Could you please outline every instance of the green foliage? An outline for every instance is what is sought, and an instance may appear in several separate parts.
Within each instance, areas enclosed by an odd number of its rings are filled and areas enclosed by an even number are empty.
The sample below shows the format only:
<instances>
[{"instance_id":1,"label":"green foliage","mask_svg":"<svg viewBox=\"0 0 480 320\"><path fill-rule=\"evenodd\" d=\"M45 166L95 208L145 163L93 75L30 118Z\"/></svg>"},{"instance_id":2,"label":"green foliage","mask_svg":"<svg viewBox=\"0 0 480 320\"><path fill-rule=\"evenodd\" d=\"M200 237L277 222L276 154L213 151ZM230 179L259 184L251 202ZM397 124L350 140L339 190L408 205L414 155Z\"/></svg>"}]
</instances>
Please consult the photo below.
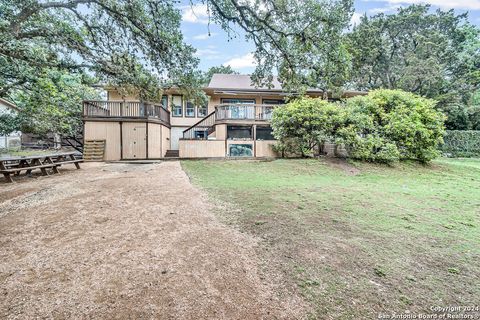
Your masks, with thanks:
<instances>
[{"instance_id":1,"label":"green foliage","mask_svg":"<svg viewBox=\"0 0 480 320\"><path fill-rule=\"evenodd\" d=\"M449 156L458 157L476 157L480 156L480 131L469 131L463 130L453 131L447 130L444 136L444 143L441 149L443 153Z\"/></svg>"},{"instance_id":2,"label":"green foliage","mask_svg":"<svg viewBox=\"0 0 480 320\"><path fill-rule=\"evenodd\" d=\"M256 46L254 57L259 64L252 76L257 85L271 85L274 73L278 74L280 80L287 91L301 91L307 87L320 89L325 92L342 86L350 74L350 58L344 40L343 34L348 27L353 13L353 0L263 1L250 1L240 5L237 1L227 0L208 0L212 11L213 19L227 29L232 25L240 27L246 34L246 39L254 42Z\"/></svg>"},{"instance_id":3,"label":"green foliage","mask_svg":"<svg viewBox=\"0 0 480 320\"><path fill-rule=\"evenodd\" d=\"M416 95L398 90L376 90L371 92L366 96L360 96L347 100L348 117L345 127L338 131L338 140L346 145L351 157L369 161L391 162L404 159L413 159L425 162L429 161L438 156L437 146L441 144L444 131L444 115L440 112L435 110L435 100L423 98Z\"/></svg>"},{"instance_id":4,"label":"green foliage","mask_svg":"<svg viewBox=\"0 0 480 320\"><path fill-rule=\"evenodd\" d=\"M349 51L353 60L352 76L351 83L358 90L368 90L380 88L400 89L437 100L438 106L448 115L447 128L463 129L468 126L467 107L474 105L473 97L479 88L480 80L480 29L468 22L466 14L456 15L453 10L445 12L440 10L432 12L429 5L413 5L405 8L400 8L396 14L386 15L382 13L371 17L364 16L359 23L347 37Z\"/></svg>"},{"instance_id":5,"label":"green foliage","mask_svg":"<svg viewBox=\"0 0 480 320\"><path fill-rule=\"evenodd\" d=\"M195 71L199 61L194 55L195 49L184 43L180 28L181 14L173 1L140 0L134 1L108 0L56 1L24 0L13 1L7 0L0 0L0 96L9 95L13 89L32 89L32 81L41 76L49 68L71 71L78 70L93 72L104 82L117 86L132 86L139 90L142 97L156 96L159 90L164 87L177 86L193 90L192 85L197 84L199 80L191 81L201 74Z\"/></svg>"},{"instance_id":6,"label":"green foliage","mask_svg":"<svg viewBox=\"0 0 480 320\"><path fill-rule=\"evenodd\" d=\"M17 115L9 113L3 113L1 114L0 115L0 136L7 136L14 132L19 130L20 128L20 123L19 118Z\"/></svg>"},{"instance_id":7,"label":"green foliage","mask_svg":"<svg viewBox=\"0 0 480 320\"><path fill-rule=\"evenodd\" d=\"M325 142L335 142L346 147L349 157L366 161L390 163L405 159L413 159L425 162L429 161L438 156L437 146L442 143L444 115L435 109L435 101L399 90L376 90L371 92L366 96L358 96L346 101L346 105L334 104L321 99L301 98L288 103L285 107L274 109L272 121L273 133L278 142L277 151L306 155L311 154L315 147Z\"/></svg>"},{"instance_id":8,"label":"green foliage","mask_svg":"<svg viewBox=\"0 0 480 320\"><path fill-rule=\"evenodd\" d=\"M23 131L40 135L45 136L49 133L55 133L64 136L75 136L81 132L82 125L81 116L82 100L97 99L99 98L98 92L84 82L88 82L85 76L66 73L58 70L50 70L35 81L35 85L30 92L18 92L15 96L15 102L20 107L20 111L18 115L22 132Z\"/></svg>"},{"instance_id":9,"label":"green foliage","mask_svg":"<svg viewBox=\"0 0 480 320\"><path fill-rule=\"evenodd\" d=\"M292 101L283 107L274 109L271 123L273 130L273 134L278 141L279 145L276 149L278 151L304 155L311 154L312 149L322 142L333 140L337 129L341 126L345 116L345 112L336 105L320 99L308 98L303 97Z\"/></svg>"}]
</instances>

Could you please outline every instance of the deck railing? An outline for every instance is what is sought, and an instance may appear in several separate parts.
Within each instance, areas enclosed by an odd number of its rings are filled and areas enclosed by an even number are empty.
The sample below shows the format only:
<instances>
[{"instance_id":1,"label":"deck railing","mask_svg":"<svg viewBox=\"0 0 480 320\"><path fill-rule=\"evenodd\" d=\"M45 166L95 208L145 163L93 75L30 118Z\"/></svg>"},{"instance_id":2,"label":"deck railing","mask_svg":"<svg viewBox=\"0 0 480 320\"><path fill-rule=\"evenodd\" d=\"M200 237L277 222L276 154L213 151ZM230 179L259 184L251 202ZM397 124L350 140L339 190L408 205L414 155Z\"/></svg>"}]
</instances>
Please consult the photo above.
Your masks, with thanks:
<instances>
[{"instance_id":1,"label":"deck railing","mask_svg":"<svg viewBox=\"0 0 480 320\"><path fill-rule=\"evenodd\" d=\"M279 105L253 104L220 104L215 106L216 114L216 120L261 120L266 121L271 120L273 111L274 108Z\"/></svg>"},{"instance_id":2,"label":"deck railing","mask_svg":"<svg viewBox=\"0 0 480 320\"><path fill-rule=\"evenodd\" d=\"M214 111L195 124L183 131L183 139L208 139L208 135L214 132L215 128L214 124L215 124L216 115Z\"/></svg>"},{"instance_id":3,"label":"deck railing","mask_svg":"<svg viewBox=\"0 0 480 320\"><path fill-rule=\"evenodd\" d=\"M157 119L169 124L170 122L170 112L161 106L162 105L148 102L130 101L94 101L90 100L83 102L83 116L93 118L142 118Z\"/></svg>"}]
</instances>

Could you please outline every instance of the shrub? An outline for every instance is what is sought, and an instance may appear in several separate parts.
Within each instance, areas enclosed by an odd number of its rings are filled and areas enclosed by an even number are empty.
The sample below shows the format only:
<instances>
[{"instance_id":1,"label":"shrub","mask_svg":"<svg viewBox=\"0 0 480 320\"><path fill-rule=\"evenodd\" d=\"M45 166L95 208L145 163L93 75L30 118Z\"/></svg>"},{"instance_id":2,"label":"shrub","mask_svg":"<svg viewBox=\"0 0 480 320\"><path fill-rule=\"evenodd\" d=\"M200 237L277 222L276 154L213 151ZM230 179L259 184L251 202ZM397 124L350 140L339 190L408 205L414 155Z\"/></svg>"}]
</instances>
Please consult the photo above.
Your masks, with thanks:
<instances>
[{"instance_id":1,"label":"shrub","mask_svg":"<svg viewBox=\"0 0 480 320\"><path fill-rule=\"evenodd\" d=\"M431 160L439 155L437 148L442 141L444 130L444 115L435 109L435 101L399 90L375 90L364 96L355 97L347 101L347 117L345 121L345 126L337 131L337 140L345 145L349 151L351 157L363 160L389 163L402 159L413 159L426 162Z\"/></svg>"},{"instance_id":2,"label":"shrub","mask_svg":"<svg viewBox=\"0 0 480 320\"><path fill-rule=\"evenodd\" d=\"M480 131L451 131L447 130L444 137L444 143L441 149L443 153L444 153L450 156L467 157L471 157L480 156Z\"/></svg>"},{"instance_id":3,"label":"shrub","mask_svg":"<svg viewBox=\"0 0 480 320\"><path fill-rule=\"evenodd\" d=\"M334 140L336 130L343 125L346 113L344 110L336 105L320 99L308 98L303 97L295 100L280 108L276 108L273 113L272 120L273 135L278 140L277 151L286 152L293 154L309 155L316 146L321 142Z\"/></svg>"}]
</instances>

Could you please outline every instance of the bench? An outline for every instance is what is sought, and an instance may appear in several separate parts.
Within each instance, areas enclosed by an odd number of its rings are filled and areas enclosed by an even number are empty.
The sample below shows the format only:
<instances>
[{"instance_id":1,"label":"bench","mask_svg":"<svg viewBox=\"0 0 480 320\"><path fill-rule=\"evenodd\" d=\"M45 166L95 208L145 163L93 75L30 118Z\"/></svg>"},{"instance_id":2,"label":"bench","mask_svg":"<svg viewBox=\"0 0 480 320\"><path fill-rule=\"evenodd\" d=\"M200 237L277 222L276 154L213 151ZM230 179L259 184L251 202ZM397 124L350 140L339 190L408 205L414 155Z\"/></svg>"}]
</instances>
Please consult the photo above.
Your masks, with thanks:
<instances>
[{"instance_id":1,"label":"bench","mask_svg":"<svg viewBox=\"0 0 480 320\"><path fill-rule=\"evenodd\" d=\"M12 174L19 175L22 171L26 171L26 174L30 174L34 169L40 169L43 175L48 175L47 169L52 169L54 174L60 173L57 168L64 164L74 164L77 169L81 169L79 163L83 162L83 159L76 159L75 153L71 152L69 153L43 155L20 157L0 158L0 173L3 174L7 182L13 183Z\"/></svg>"}]
</instances>

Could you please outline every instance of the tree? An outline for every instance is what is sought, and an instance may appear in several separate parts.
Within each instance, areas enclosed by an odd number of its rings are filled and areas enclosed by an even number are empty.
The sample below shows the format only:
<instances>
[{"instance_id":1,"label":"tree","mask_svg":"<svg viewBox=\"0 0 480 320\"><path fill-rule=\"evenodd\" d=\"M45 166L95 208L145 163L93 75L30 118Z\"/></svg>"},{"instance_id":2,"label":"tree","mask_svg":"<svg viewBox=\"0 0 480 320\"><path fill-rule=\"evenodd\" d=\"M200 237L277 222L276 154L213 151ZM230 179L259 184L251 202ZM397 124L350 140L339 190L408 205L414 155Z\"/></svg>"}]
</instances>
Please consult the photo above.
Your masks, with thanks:
<instances>
[{"instance_id":1,"label":"tree","mask_svg":"<svg viewBox=\"0 0 480 320\"><path fill-rule=\"evenodd\" d=\"M430 5L413 5L399 10L396 14L386 15L382 13L371 17L363 16L360 22L347 37L349 51L353 60L351 86L360 90L369 90L379 88L400 89L438 100L438 107L450 113L453 105L465 107L471 105L473 93L480 87L480 32L478 28L468 23L466 14L456 15L453 10L444 12L440 10L430 13ZM447 125L458 120L450 119Z\"/></svg>"},{"instance_id":2,"label":"tree","mask_svg":"<svg viewBox=\"0 0 480 320\"><path fill-rule=\"evenodd\" d=\"M89 85L83 84L93 81L85 78L85 75L67 73L63 71L51 69L46 72L36 79L35 84L29 92L16 92L15 99L20 110L18 116L20 129L25 132L33 133L45 137L51 133L65 137L75 137L81 133L83 127L81 122L82 100L99 99L99 93Z\"/></svg>"},{"instance_id":3,"label":"tree","mask_svg":"<svg viewBox=\"0 0 480 320\"><path fill-rule=\"evenodd\" d=\"M349 25L353 10L353 0L323 0L287 1L269 0L261 1L217 0L205 0L211 13L213 21L218 22L226 31L236 25L245 31L247 40L253 41L256 47L254 56L258 64L252 78L257 85L271 85L275 70L285 89L289 91L301 91L307 88L317 88L323 90L325 97L328 91L341 87L348 78L350 70L350 63L349 54L343 40L343 34Z\"/></svg>"},{"instance_id":4,"label":"tree","mask_svg":"<svg viewBox=\"0 0 480 320\"><path fill-rule=\"evenodd\" d=\"M222 65L218 66L214 66L209 68L207 72L204 73L203 78L203 85L207 87L209 83L214 73L215 74L239 74L238 72L232 69L230 65L224 66L225 65Z\"/></svg>"},{"instance_id":5,"label":"tree","mask_svg":"<svg viewBox=\"0 0 480 320\"><path fill-rule=\"evenodd\" d=\"M10 113L4 113L0 114L0 136L7 136L14 132L19 130L20 129L20 125L18 116Z\"/></svg>"},{"instance_id":6,"label":"tree","mask_svg":"<svg viewBox=\"0 0 480 320\"><path fill-rule=\"evenodd\" d=\"M128 86L136 89L142 99L158 98L161 93L159 89L172 86L177 86L187 89L199 87L200 74L196 69L199 60L194 57L194 48L184 43L180 27L180 14L173 1L140 0L136 1L106 0L74 0L56 1L22 0L15 1L0 0L0 96L8 95L15 89L30 90L34 81L44 73L45 67L60 70L95 72L101 81L118 86Z\"/></svg>"}]
</instances>

